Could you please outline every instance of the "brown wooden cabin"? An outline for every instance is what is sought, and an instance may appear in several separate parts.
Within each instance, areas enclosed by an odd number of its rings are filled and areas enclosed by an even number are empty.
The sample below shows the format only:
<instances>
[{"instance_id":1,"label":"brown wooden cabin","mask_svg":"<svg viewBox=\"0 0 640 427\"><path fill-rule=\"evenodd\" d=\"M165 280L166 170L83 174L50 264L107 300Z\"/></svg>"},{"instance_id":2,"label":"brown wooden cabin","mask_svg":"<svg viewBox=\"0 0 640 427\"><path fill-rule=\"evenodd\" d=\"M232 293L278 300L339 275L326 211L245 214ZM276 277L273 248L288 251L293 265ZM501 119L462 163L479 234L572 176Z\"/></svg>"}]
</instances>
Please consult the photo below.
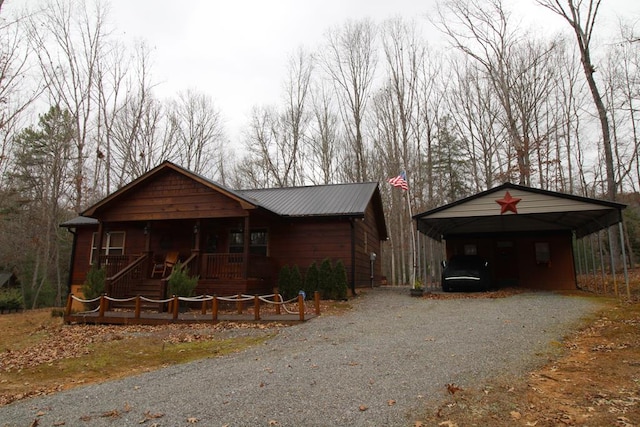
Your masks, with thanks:
<instances>
[{"instance_id":1,"label":"brown wooden cabin","mask_svg":"<svg viewBox=\"0 0 640 427\"><path fill-rule=\"evenodd\" d=\"M249 190L232 190L169 162L165 162L82 212L81 216L60 225L75 233L70 278L70 291L77 295L91 265L97 263L107 268L107 293L115 298L141 295L150 298L160 298L166 296L166 277L152 276L154 264L162 262L168 253L177 251L181 262L187 265L192 275L199 276L197 294L223 295L271 293L277 282L278 271L285 265L298 265L303 273L312 262L319 262L326 258L344 262L352 289L381 283L381 261L373 262L373 280L371 276L371 253L380 254L380 242L388 237L378 183L364 183Z\"/></svg>"}]
</instances>

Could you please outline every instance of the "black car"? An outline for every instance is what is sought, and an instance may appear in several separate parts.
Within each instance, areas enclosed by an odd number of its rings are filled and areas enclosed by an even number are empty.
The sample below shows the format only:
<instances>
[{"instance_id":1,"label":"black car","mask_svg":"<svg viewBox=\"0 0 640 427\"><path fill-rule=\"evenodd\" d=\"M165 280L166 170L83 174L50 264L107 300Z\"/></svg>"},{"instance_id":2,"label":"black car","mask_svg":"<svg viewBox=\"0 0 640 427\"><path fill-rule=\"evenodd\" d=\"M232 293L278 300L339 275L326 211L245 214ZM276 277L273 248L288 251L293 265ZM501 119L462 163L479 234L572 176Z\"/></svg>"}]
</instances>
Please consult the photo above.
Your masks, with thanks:
<instances>
[{"instance_id":1,"label":"black car","mask_svg":"<svg viewBox=\"0 0 640 427\"><path fill-rule=\"evenodd\" d=\"M448 292L456 290L463 291L485 291L491 289L491 277L488 262L481 257L473 255L455 255L447 262L443 262L443 269L441 281L443 291Z\"/></svg>"}]
</instances>

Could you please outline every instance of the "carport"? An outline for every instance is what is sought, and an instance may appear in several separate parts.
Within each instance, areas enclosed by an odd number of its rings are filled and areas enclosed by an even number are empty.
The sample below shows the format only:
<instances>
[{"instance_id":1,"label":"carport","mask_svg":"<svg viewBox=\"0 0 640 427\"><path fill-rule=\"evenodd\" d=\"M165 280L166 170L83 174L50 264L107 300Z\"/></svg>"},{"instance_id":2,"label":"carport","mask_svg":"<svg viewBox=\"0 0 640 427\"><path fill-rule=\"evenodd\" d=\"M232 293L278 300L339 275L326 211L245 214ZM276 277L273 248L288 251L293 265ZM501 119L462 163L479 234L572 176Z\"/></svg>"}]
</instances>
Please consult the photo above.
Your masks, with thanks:
<instances>
[{"instance_id":1,"label":"carport","mask_svg":"<svg viewBox=\"0 0 640 427\"><path fill-rule=\"evenodd\" d=\"M624 260L626 258L622 230L622 211L627 205L506 183L497 187L414 216L418 231L432 239L445 242L445 255L447 259L455 254L478 255L487 259L492 266L493 282L499 286L517 286L541 289L576 289L577 277L573 240L587 236L618 224ZM624 267L626 284L628 288L626 261Z\"/></svg>"}]
</instances>

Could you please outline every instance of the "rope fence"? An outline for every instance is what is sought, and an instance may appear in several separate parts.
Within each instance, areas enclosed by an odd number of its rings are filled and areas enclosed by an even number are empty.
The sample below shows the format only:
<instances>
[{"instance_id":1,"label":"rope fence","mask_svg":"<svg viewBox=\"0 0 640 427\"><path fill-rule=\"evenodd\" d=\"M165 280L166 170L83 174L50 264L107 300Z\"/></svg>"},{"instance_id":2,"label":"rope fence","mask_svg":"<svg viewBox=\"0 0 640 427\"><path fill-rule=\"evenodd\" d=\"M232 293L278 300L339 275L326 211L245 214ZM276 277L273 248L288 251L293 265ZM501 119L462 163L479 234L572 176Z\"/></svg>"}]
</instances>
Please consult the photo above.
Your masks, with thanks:
<instances>
[{"instance_id":1,"label":"rope fence","mask_svg":"<svg viewBox=\"0 0 640 427\"><path fill-rule=\"evenodd\" d=\"M141 319L142 303L157 304L160 310L163 311L164 303L168 305L167 312L171 314L173 320L179 319L180 306L201 304L200 314L206 315L210 308L212 321L217 321L221 310L220 302L235 304L235 310L238 315L243 315L245 303L253 302L253 308L254 320L261 320L261 307L265 305L274 307L276 315L286 314L293 315L298 315L300 321L305 321L305 296L302 294L285 301L279 293L264 295L253 295L239 294L228 296L203 295L190 297L173 296L165 299L153 299L142 296L138 296L127 298L115 298L104 294L94 299L83 299L69 293L65 313L66 319L72 315L85 315L97 313L99 318L104 318L109 309L112 302L119 303L134 303L134 319ZM72 313L72 307L74 301L84 304L99 304L95 309ZM320 315L320 293L315 291L313 300L315 315Z\"/></svg>"}]
</instances>

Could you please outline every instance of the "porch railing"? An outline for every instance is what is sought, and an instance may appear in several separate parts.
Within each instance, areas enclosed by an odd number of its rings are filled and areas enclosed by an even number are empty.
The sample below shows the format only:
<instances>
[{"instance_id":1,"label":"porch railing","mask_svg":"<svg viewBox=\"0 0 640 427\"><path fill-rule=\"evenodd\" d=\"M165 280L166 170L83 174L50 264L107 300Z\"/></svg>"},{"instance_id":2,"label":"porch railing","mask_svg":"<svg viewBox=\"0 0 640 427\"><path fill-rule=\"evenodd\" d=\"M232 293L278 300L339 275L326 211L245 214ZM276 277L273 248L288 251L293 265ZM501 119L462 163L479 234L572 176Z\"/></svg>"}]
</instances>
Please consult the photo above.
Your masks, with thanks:
<instances>
[{"instance_id":1,"label":"porch railing","mask_svg":"<svg viewBox=\"0 0 640 427\"><path fill-rule=\"evenodd\" d=\"M146 275L147 267L147 254L142 254L127 265L123 266L113 275L109 274L109 268L107 268L107 277L105 280L105 292L112 297L119 298L127 296L127 291L134 289L138 286L141 285ZM112 264L104 264L108 267Z\"/></svg>"},{"instance_id":2,"label":"porch railing","mask_svg":"<svg viewBox=\"0 0 640 427\"><path fill-rule=\"evenodd\" d=\"M200 272L200 278L205 280L226 279L239 279L243 278L243 266L245 261L244 254L240 253L206 253L201 256L202 260ZM273 273L273 268L271 259L266 256L250 254L248 259L247 274L248 278L257 278L272 277Z\"/></svg>"},{"instance_id":3,"label":"porch railing","mask_svg":"<svg viewBox=\"0 0 640 427\"><path fill-rule=\"evenodd\" d=\"M140 255L100 255L100 266L105 269L106 277L111 277L115 275L136 259Z\"/></svg>"}]
</instances>

